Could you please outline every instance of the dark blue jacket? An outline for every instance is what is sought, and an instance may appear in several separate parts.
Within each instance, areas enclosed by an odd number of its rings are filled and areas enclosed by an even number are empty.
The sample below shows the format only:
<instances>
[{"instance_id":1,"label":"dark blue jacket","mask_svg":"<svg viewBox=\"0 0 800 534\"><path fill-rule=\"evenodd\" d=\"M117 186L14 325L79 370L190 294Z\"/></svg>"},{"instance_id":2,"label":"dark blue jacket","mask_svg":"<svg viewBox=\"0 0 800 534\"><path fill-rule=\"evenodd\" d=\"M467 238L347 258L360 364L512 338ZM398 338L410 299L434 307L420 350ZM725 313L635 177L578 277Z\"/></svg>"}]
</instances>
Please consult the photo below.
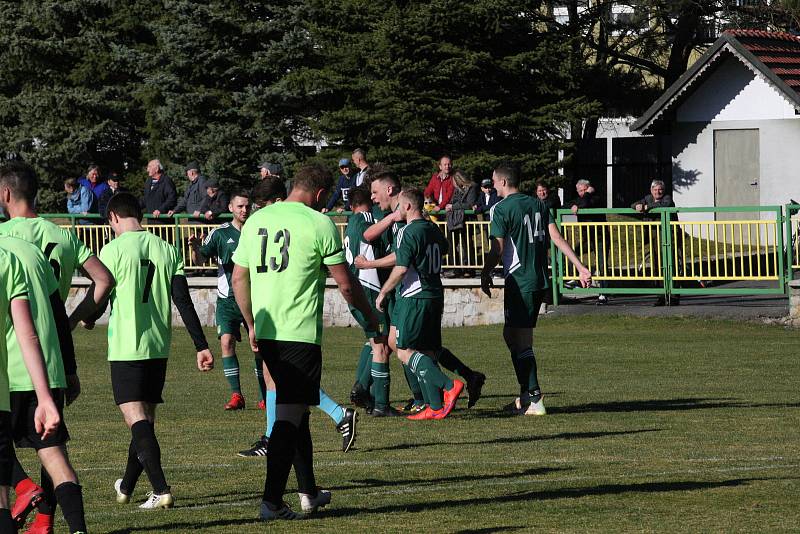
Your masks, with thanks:
<instances>
[{"instance_id":1,"label":"dark blue jacket","mask_svg":"<svg viewBox=\"0 0 800 534\"><path fill-rule=\"evenodd\" d=\"M346 175L342 174L339 178L334 194L331 197L326 206L327 210L331 210L341 197L344 207L347 212L351 209L349 201L349 191L355 187L355 175Z\"/></svg>"},{"instance_id":2,"label":"dark blue jacket","mask_svg":"<svg viewBox=\"0 0 800 534\"><path fill-rule=\"evenodd\" d=\"M479 213L488 213L492 206L493 206L500 200L495 189L491 188L489 195L488 201L487 203L486 194L481 190L479 191L476 212Z\"/></svg>"}]
</instances>

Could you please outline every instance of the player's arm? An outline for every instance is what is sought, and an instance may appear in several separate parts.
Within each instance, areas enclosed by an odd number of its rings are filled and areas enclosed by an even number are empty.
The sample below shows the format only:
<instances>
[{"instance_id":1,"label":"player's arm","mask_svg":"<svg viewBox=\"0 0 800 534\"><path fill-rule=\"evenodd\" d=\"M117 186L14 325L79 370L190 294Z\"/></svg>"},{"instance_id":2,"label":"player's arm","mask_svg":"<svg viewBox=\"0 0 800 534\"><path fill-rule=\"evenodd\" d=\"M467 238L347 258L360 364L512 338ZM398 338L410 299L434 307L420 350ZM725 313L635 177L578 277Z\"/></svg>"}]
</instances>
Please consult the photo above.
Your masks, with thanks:
<instances>
[{"instance_id":1,"label":"player's arm","mask_svg":"<svg viewBox=\"0 0 800 534\"><path fill-rule=\"evenodd\" d=\"M172 277L171 292L172 299L184 323L195 346L197 353L197 365L199 370L206 371L213 369L214 360L200 322L190 296L188 284L186 277L182 274L177 274Z\"/></svg>"},{"instance_id":2,"label":"player's arm","mask_svg":"<svg viewBox=\"0 0 800 534\"><path fill-rule=\"evenodd\" d=\"M380 259L368 260L365 256L361 255L357 256L354 260L355 267L359 269L388 268L394 267L396 263L396 255L394 252Z\"/></svg>"},{"instance_id":3,"label":"player's arm","mask_svg":"<svg viewBox=\"0 0 800 534\"><path fill-rule=\"evenodd\" d=\"M65 398L67 405L75 401L80 394L80 382L77 373L77 364L75 355L73 339L69 325L70 325L64 305L57 290L50 295L50 303L54 318L67 382L67 388L65 394Z\"/></svg>"},{"instance_id":4,"label":"player's arm","mask_svg":"<svg viewBox=\"0 0 800 534\"><path fill-rule=\"evenodd\" d=\"M201 237L195 234L188 238L188 243L190 247L191 255L192 260L194 265L201 265L206 262L209 258L203 252L203 241Z\"/></svg>"},{"instance_id":5,"label":"player's arm","mask_svg":"<svg viewBox=\"0 0 800 534\"><path fill-rule=\"evenodd\" d=\"M377 331L379 327L378 321L364 293L361 285L355 278L345 262L340 264L328 265L331 276L336 283L342 296L348 304L357 309L368 319L370 330Z\"/></svg>"},{"instance_id":6,"label":"player's arm","mask_svg":"<svg viewBox=\"0 0 800 534\"><path fill-rule=\"evenodd\" d=\"M399 215L399 211L396 211L372 225L363 232L363 240L372 243L379 239L382 234L386 231L396 222L400 220Z\"/></svg>"},{"instance_id":7,"label":"player's arm","mask_svg":"<svg viewBox=\"0 0 800 534\"><path fill-rule=\"evenodd\" d=\"M91 255L84 263L81 267L81 272L93 282L89 289L88 289L84 298L80 303L73 311L69 318L70 329L74 329L82 320L88 324L93 325L94 321L89 318L95 317L97 310L104 310L109 296L115 284L113 276L106 266L103 264L97 256Z\"/></svg>"},{"instance_id":8,"label":"player's arm","mask_svg":"<svg viewBox=\"0 0 800 534\"><path fill-rule=\"evenodd\" d=\"M252 352L257 352L258 350L255 334L254 316L252 311L251 292L250 276L248 267L244 267L238 264L234 264L234 269L232 274L231 283L233 287L234 295L237 304L247 327Z\"/></svg>"},{"instance_id":9,"label":"player's arm","mask_svg":"<svg viewBox=\"0 0 800 534\"><path fill-rule=\"evenodd\" d=\"M23 298L14 298L10 304L10 313L18 343L20 347L24 363L32 381L37 398L38 405L35 411L34 419L36 432L44 439L53 434L60 424L60 417L51 395L43 356L38 336L35 329L28 301Z\"/></svg>"},{"instance_id":10,"label":"player's arm","mask_svg":"<svg viewBox=\"0 0 800 534\"><path fill-rule=\"evenodd\" d=\"M484 293L490 297L491 297L491 289L493 285L491 274L493 270L498 264L502 256L504 248L504 238L490 237L490 247L489 251L484 258L484 265L481 274L481 288Z\"/></svg>"},{"instance_id":11,"label":"player's arm","mask_svg":"<svg viewBox=\"0 0 800 534\"><path fill-rule=\"evenodd\" d=\"M588 287L591 281L591 272L582 264L572 248L560 233L555 223L550 223L548 226L548 230L550 238L555 245L565 255L578 271L581 283L583 287Z\"/></svg>"},{"instance_id":12,"label":"player's arm","mask_svg":"<svg viewBox=\"0 0 800 534\"><path fill-rule=\"evenodd\" d=\"M383 307L383 302L390 292L394 290L397 285L401 282L408 269L406 266L395 265L392 270L389 277L383 285L379 294L376 300L376 306L379 311L385 311Z\"/></svg>"}]
</instances>

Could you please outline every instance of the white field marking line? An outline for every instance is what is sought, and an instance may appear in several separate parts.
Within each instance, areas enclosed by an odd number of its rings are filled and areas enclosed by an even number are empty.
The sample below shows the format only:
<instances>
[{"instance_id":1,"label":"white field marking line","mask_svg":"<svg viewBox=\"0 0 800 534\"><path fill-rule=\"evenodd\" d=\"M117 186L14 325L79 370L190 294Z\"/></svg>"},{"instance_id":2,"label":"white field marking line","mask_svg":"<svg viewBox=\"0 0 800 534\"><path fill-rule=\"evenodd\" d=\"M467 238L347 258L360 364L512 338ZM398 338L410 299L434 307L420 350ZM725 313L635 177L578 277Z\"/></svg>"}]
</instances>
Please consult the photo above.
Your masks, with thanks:
<instances>
[{"instance_id":1,"label":"white field marking line","mask_svg":"<svg viewBox=\"0 0 800 534\"><path fill-rule=\"evenodd\" d=\"M800 467L800 464L787 464L785 465L715 468L700 470L695 469L666 471L637 474L629 474L614 476L584 476L549 478L533 478L492 481L482 481L481 486L498 486L551 483L556 482L570 482L590 480L619 480L637 477L671 476L687 474L695 474L760 471ZM393 495L426 491L439 491L443 489L474 488L474 483L454 483L452 484L438 484L430 486L416 486L408 485L404 488L395 490L365 493L358 492L358 496ZM198 505L181 506L177 510L195 510L211 508L227 508L252 506L257 507L259 501L240 501L229 503L214 503ZM89 513L86 517L115 517L141 513L148 513L135 508L122 511L113 511ZM352 488L349 492L357 492L359 488Z\"/></svg>"},{"instance_id":2,"label":"white field marking line","mask_svg":"<svg viewBox=\"0 0 800 534\"><path fill-rule=\"evenodd\" d=\"M351 460L329 461L315 461L314 465L318 467L363 466L408 465L473 465L477 463L481 465L540 465L566 463L592 462L643 463L646 459L628 458L560 458L536 460L494 460L490 461L470 460L439 460L435 461L417 460ZM700 463L706 462L711 463L749 461L767 461L796 460L800 458L795 457L773 456L771 457L749 458L722 458L718 457L702 458L688 458L668 460L669 463L695 462ZM240 462L235 463L203 464L186 464L164 465L163 469L173 470L202 469L226 469L236 467L245 467L254 461L244 459ZM121 464L116 466L101 466L77 468L76 471L83 472L124 470L124 466Z\"/></svg>"}]
</instances>

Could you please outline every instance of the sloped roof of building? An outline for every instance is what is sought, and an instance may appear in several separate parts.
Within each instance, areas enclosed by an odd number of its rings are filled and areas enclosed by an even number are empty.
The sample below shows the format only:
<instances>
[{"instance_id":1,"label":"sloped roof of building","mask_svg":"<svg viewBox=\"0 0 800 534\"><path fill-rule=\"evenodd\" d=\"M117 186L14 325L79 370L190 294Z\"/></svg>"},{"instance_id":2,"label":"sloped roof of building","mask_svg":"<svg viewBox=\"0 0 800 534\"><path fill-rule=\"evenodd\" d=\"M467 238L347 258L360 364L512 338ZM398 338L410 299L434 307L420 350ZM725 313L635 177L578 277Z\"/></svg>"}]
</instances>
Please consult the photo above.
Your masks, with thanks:
<instances>
[{"instance_id":1,"label":"sloped roof of building","mask_svg":"<svg viewBox=\"0 0 800 534\"><path fill-rule=\"evenodd\" d=\"M800 110L800 38L790 33L740 29L726 31L720 37L678 80L674 82L650 108L632 125L631 129L646 131L661 120L669 120L670 113L692 93L696 87L714 71L722 59L732 55L736 57L794 104Z\"/></svg>"}]
</instances>

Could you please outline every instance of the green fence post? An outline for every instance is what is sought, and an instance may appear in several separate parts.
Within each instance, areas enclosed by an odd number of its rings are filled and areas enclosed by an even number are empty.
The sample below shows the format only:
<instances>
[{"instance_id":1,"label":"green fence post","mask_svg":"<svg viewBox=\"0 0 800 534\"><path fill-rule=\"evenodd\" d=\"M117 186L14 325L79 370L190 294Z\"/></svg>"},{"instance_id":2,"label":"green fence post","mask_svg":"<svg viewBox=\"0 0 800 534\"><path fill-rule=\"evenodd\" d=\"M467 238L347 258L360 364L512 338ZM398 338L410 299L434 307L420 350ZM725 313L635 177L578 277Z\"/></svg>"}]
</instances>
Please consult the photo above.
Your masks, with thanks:
<instances>
[{"instance_id":1,"label":"green fence post","mask_svg":"<svg viewBox=\"0 0 800 534\"><path fill-rule=\"evenodd\" d=\"M783 289L784 294L788 294L789 291L787 274L784 263L785 258L783 254L776 254L778 261L779 284ZM784 230L783 211L780 206L775 210L776 224L776 248L779 243L784 244ZM758 260L760 263L760 253Z\"/></svg>"},{"instance_id":2,"label":"green fence post","mask_svg":"<svg viewBox=\"0 0 800 534\"><path fill-rule=\"evenodd\" d=\"M794 207L791 203L785 206L784 232L783 239L781 242L784 246L786 262L786 285L785 290L787 295L789 292L788 282L793 279L793 269L794 247L791 224L791 218Z\"/></svg>"},{"instance_id":3,"label":"green fence post","mask_svg":"<svg viewBox=\"0 0 800 534\"><path fill-rule=\"evenodd\" d=\"M553 306L555 307L559 305L559 287L558 262L560 256L560 252L557 248L552 240L550 240L550 247L551 269ZM551 216L555 221L560 232L559 216L555 214L555 210L551 210Z\"/></svg>"},{"instance_id":4,"label":"green fence post","mask_svg":"<svg viewBox=\"0 0 800 534\"><path fill-rule=\"evenodd\" d=\"M673 287L672 272L673 267L672 256L672 235L671 216L671 212L668 207L667 210L661 212L662 240L662 266L664 294L665 302L670 302Z\"/></svg>"}]
</instances>

